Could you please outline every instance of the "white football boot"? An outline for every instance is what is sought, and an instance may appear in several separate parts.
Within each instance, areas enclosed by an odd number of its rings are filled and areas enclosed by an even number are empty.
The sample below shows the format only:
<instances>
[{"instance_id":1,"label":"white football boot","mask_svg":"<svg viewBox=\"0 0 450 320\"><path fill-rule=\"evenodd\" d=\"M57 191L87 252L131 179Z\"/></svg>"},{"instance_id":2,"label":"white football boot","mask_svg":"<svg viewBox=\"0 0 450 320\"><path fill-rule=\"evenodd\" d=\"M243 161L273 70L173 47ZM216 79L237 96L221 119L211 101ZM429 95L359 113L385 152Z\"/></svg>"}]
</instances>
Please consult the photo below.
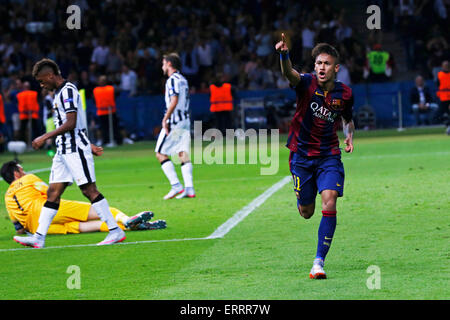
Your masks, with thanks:
<instances>
[{"instance_id":1,"label":"white football boot","mask_svg":"<svg viewBox=\"0 0 450 320\"><path fill-rule=\"evenodd\" d=\"M178 185L173 185L169 193L164 196L164 200L166 200L174 198L176 195L181 194L184 192L184 189L182 185L180 184L176 184Z\"/></svg>"},{"instance_id":2,"label":"white football boot","mask_svg":"<svg viewBox=\"0 0 450 320\"><path fill-rule=\"evenodd\" d=\"M125 240L126 236L124 231L118 227L115 229L109 232L109 233L104 240L96 244L99 245L110 245L121 242Z\"/></svg>"},{"instance_id":3,"label":"white football boot","mask_svg":"<svg viewBox=\"0 0 450 320\"><path fill-rule=\"evenodd\" d=\"M195 192L193 187L187 187L183 192L176 196L176 199L181 199L186 197L189 198L195 198Z\"/></svg>"},{"instance_id":4,"label":"white football boot","mask_svg":"<svg viewBox=\"0 0 450 320\"><path fill-rule=\"evenodd\" d=\"M325 272L323 268L324 263L322 259L320 259L316 258L314 261L313 266L310 272L309 277L311 279L326 279L327 277Z\"/></svg>"},{"instance_id":5,"label":"white football boot","mask_svg":"<svg viewBox=\"0 0 450 320\"><path fill-rule=\"evenodd\" d=\"M45 237L36 235L37 234L32 234L34 235L22 237L20 236L14 236L13 239L18 243L22 245L31 247L36 248L44 248L45 244Z\"/></svg>"}]
</instances>

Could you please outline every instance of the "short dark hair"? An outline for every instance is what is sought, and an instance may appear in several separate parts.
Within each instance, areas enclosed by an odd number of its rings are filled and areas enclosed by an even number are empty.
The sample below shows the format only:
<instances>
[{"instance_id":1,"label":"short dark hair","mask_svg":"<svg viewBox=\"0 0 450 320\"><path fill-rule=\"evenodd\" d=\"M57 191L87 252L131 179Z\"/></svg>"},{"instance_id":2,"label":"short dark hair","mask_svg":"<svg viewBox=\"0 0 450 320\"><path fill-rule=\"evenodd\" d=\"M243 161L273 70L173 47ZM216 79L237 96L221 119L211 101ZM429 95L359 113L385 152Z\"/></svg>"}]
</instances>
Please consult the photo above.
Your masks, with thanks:
<instances>
[{"instance_id":1,"label":"short dark hair","mask_svg":"<svg viewBox=\"0 0 450 320\"><path fill-rule=\"evenodd\" d=\"M177 69L175 70L180 70L181 68L181 60L178 54L176 53L169 53L164 55L163 54L163 59L169 62L171 62L173 68Z\"/></svg>"},{"instance_id":2,"label":"short dark hair","mask_svg":"<svg viewBox=\"0 0 450 320\"><path fill-rule=\"evenodd\" d=\"M334 47L327 43L319 43L313 48L312 53L313 60L315 61L318 56L323 53L327 54L334 57L337 65L339 62L340 56L338 52Z\"/></svg>"},{"instance_id":3,"label":"short dark hair","mask_svg":"<svg viewBox=\"0 0 450 320\"><path fill-rule=\"evenodd\" d=\"M14 172L18 172L19 171L19 167L17 162L13 160L14 161L11 161L4 163L1 169L1 175L4 180L9 184L11 184L14 180Z\"/></svg>"},{"instance_id":4,"label":"short dark hair","mask_svg":"<svg viewBox=\"0 0 450 320\"><path fill-rule=\"evenodd\" d=\"M59 68L56 62L52 60L47 58L44 58L34 64L32 72L32 76L36 78L39 74L39 73L45 69L49 69L56 75L60 75L61 73Z\"/></svg>"}]
</instances>

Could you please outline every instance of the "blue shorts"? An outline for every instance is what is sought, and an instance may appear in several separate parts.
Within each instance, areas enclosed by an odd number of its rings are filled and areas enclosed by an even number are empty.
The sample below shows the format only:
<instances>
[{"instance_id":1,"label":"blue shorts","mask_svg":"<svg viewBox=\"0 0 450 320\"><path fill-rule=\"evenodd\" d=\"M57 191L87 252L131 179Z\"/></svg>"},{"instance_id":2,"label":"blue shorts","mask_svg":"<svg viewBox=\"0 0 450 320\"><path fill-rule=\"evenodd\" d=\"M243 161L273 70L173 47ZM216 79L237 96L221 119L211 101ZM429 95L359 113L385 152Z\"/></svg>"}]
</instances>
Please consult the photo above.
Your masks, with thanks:
<instances>
[{"instance_id":1,"label":"blue shorts","mask_svg":"<svg viewBox=\"0 0 450 320\"><path fill-rule=\"evenodd\" d=\"M341 156L337 155L321 157L305 157L292 152L291 151L290 160L290 170L292 174L294 182L294 192L296 193L299 205L308 205L314 202L318 192L319 194L324 190L337 190L339 198L343 196L344 180L345 176L343 164L341 161Z\"/></svg>"}]
</instances>

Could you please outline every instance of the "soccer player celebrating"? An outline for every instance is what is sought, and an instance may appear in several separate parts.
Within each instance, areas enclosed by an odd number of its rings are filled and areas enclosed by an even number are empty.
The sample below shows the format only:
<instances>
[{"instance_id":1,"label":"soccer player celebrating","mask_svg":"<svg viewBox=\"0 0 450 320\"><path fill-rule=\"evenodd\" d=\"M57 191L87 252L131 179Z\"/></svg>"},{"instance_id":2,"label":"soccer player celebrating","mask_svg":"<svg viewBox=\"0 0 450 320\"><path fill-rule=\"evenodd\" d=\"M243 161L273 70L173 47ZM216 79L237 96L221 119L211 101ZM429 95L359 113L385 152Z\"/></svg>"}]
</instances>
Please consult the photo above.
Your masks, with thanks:
<instances>
[{"instance_id":1,"label":"soccer player celebrating","mask_svg":"<svg viewBox=\"0 0 450 320\"><path fill-rule=\"evenodd\" d=\"M291 150L289 163L294 182L294 190L297 196L297 205L300 215L307 220L314 214L316 194L321 194L322 202L322 217L318 232L318 242L316 256L309 276L313 279L326 279L326 274L323 268L325 258L329 250L336 226L336 206L337 198L343 196L344 178L344 169L341 160L341 153L337 131L340 125L338 118L342 118L343 129L345 134L345 152L353 152L353 140L354 124L352 119L353 99L352 90L344 84L336 80L336 75L339 69L339 55L336 49L327 43L318 43L312 52L315 74L301 74L292 68L285 37L282 33L282 38L275 46L276 51L280 54L281 73L287 78L297 97L296 110L290 126L287 147Z\"/></svg>"},{"instance_id":2,"label":"soccer player celebrating","mask_svg":"<svg viewBox=\"0 0 450 320\"><path fill-rule=\"evenodd\" d=\"M126 233L119 227L110 210L108 202L97 189L96 184L93 155L101 152L99 148L90 144L87 135L86 122L82 114L82 105L80 95L75 85L67 81L62 77L58 66L52 59L42 59L33 66L32 74L44 89L55 90L53 114L56 129L46 133L33 140L32 147L37 150L43 146L47 140L56 137L55 141L57 148L52 164L49 187L47 191L47 199L40 213L38 226L36 231L33 235L25 237L15 236L14 240L23 245L42 249L45 245L45 239L50 225L59 209L61 197L66 187L75 181L84 195L90 200L91 204L101 219L107 224L109 231L107 237L97 245L108 245L123 241Z\"/></svg>"},{"instance_id":3,"label":"soccer player celebrating","mask_svg":"<svg viewBox=\"0 0 450 320\"><path fill-rule=\"evenodd\" d=\"M166 111L162 121L162 128L158 138L155 150L157 158L161 165L163 171L171 184L171 189L168 194L164 196L165 200L173 198L195 198L195 192L193 186L193 167L189 157L190 147L190 128L189 105L189 91L188 82L179 71L181 68L181 61L177 53L171 53L163 56L162 68L164 75L168 77L165 87L165 95ZM185 187L184 189L177 176L173 163L169 157L174 154L178 154L181 164L181 169Z\"/></svg>"}]
</instances>

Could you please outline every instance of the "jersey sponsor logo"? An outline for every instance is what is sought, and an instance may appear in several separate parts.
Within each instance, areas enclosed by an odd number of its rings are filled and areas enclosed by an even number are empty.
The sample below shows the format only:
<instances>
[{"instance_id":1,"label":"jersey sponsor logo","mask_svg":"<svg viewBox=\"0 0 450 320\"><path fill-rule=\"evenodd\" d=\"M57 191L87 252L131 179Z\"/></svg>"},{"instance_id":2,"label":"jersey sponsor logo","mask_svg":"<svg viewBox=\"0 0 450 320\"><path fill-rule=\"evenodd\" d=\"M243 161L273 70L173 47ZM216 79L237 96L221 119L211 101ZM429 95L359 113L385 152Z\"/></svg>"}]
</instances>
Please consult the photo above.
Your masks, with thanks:
<instances>
[{"instance_id":1,"label":"jersey sponsor logo","mask_svg":"<svg viewBox=\"0 0 450 320\"><path fill-rule=\"evenodd\" d=\"M323 120L325 120L334 123L336 116L337 118L337 113L333 112L329 110L325 107L323 105L321 106L316 102L312 102L310 105L310 106L314 113L313 112L314 116L315 116Z\"/></svg>"}]
</instances>

